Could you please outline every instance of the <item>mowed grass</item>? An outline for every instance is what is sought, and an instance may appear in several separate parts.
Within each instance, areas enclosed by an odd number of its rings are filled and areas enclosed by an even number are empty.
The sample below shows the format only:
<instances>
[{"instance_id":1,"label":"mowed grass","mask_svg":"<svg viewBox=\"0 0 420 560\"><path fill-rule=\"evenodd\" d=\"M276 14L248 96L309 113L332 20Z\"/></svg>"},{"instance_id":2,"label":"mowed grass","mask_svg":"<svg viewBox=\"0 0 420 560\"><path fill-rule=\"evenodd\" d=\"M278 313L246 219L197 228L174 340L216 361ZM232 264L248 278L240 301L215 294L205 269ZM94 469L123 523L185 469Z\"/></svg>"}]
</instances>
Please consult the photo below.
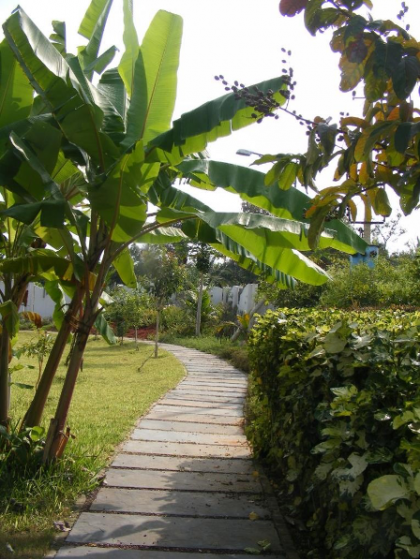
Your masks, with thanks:
<instances>
[{"instance_id":1,"label":"mowed grass","mask_svg":"<svg viewBox=\"0 0 420 560\"><path fill-rule=\"evenodd\" d=\"M39 558L45 554L54 535L58 534L53 522L71 520L74 501L81 494L89 494L98 484L98 474L110 461L117 447L129 434L138 418L146 413L153 403L179 382L184 375L183 366L170 354L160 349L158 359L153 358L153 347L141 343L137 351L133 342L110 346L101 340L92 337L89 341L85 354L83 370L79 375L67 423L76 438L69 441L64 458L48 472L42 471L24 479L15 472L0 476L0 558ZM11 405L12 424L17 424L22 418L32 398L33 391L12 386ZM43 426L47 428L58 401L65 374L64 360L69 350L66 350L51 391L44 416ZM13 381L35 385L38 370L24 369L13 374ZM19 335L19 344L23 344L36 337L36 333L22 331ZM19 361L23 364L36 365L36 361L23 356Z\"/></svg>"}]
</instances>

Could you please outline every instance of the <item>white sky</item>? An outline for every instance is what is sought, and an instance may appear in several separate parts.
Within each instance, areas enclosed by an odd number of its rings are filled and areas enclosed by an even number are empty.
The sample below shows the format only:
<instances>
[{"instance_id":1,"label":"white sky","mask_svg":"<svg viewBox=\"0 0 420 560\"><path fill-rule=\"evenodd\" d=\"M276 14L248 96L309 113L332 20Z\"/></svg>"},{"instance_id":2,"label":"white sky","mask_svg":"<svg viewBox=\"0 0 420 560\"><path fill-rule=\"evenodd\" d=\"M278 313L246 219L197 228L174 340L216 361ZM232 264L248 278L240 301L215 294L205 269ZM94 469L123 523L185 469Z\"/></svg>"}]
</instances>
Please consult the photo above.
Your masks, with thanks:
<instances>
[{"instance_id":1,"label":"white sky","mask_svg":"<svg viewBox=\"0 0 420 560\"><path fill-rule=\"evenodd\" d=\"M339 93L338 56L330 51L328 34L311 37L304 27L302 14L294 18L281 17L278 8L278 0L214 0L205 2L198 0L133 0L135 21L140 42L157 9L164 9L181 15L185 21L178 82L178 94L174 118L181 114L225 93L222 85L214 80L215 75L222 74L232 83L235 79L248 85L280 75L283 67L281 47L292 50L290 61L297 82L296 99L290 107L312 120L317 114L325 118L331 116L337 123L340 111L352 112L356 109L350 95ZM210 156L214 159L247 166L254 160L236 155L237 149L242 148L262 153L298 152L306 149L305 128L300 126L289 116L282 114L279 120L267 119L261 125L255 124L209 146ZM66 20L69 49L75 52L77 45L84 43L84 39L77 35L77 30L88 4L89 0L20 0L19 4L46 34L51 34L51 20ZM122 0L115 0L103 48L113 45L122 46ZM395 19L401 5L401 0L374 0L373 19ZM212 201L204 200L218 210L235 211L239 209L238 199L228 193L219 194L219 189ZM405 21L411 25L411 32L415 37L420 38L420 1L406 0L410 8ZM390 249L402 249L406 241L414 242L419 233L415 223L419 215L418 211L403 222L409 233ZM0 21L3 22L18 4L18 0L0 0ZM414 102L418 106L418 93ZM326 178L324 187L331 181Z\"/></svg>"}]
</instances>

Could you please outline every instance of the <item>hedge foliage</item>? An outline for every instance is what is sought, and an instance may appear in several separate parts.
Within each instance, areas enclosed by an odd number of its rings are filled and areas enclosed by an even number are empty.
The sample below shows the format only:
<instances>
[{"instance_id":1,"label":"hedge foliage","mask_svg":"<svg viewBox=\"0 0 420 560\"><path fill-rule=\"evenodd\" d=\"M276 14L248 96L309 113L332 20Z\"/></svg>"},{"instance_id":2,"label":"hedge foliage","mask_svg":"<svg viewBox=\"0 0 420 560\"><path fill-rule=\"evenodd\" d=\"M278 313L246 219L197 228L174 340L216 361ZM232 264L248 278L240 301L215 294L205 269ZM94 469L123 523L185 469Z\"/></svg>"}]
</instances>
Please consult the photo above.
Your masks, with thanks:
<instances>
[{"instance_id":1,"label":"hedge foliage","mask_svg":"<svg viewBox=\"0 0 420 560\"><path fill-rule=\"evenodd\" d=\"M249 348L252 376L248 433L257 455L265 460L279 476L281 491L293 514L303 518L313 537L313 557L322 552L332 558L369 557L418 558L420 554L420 314L395 310L360 312L282 309L260 318L250 337Z\"/></svg>"}]
</instances>

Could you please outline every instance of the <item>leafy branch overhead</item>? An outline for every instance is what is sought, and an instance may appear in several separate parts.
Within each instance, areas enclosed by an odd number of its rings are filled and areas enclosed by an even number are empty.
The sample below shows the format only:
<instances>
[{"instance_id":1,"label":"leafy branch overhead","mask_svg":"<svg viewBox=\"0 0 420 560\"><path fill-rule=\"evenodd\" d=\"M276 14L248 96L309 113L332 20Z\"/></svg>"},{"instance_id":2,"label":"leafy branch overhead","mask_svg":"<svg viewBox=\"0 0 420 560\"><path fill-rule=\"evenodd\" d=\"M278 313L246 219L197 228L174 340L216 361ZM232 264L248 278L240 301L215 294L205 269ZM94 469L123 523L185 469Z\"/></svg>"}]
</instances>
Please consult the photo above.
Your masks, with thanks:
<instances>
[{"instance_id":1,"label":"leafy branch overhead","mask_svg":"<svg viewBox=\"0 0 420 560\"><path fill-rule=\"evenodd\" d=\"M359 115L343 115L337 125L318 117L312 120L303 119L308 126L308 148L305 154L283 154L272 156L273 168L268 177L282 189L289 187L291 176L296 178L302 186L316 190L312 205L305 214L312 224L311 241L313 245L325 223L333 217L349 216L351 220L356 220L357 210L355 199L361 200L365 208L364 221L372 221L372 214L389 216L392 210L388 195L388 187L397 194L403 214L409 214L418 205L420 194L420 111L414 104L413 95L420 78L420 43L409 33L410 25L403 26L390 20L376 20L361 14L374 7L371 0L282 0L280 4L281 15L292 17L303 11L305 26L312 35L328 31L333 35L330 42L331 50L339 55L340 89L364 100L363 109ZM333 162L335 166L334 185L317 190L316 181L318 173ZM402 21L410 11L404 1L397 18ZM267 156L256 164L270 160Z\"/></svg>"}]
</instances>

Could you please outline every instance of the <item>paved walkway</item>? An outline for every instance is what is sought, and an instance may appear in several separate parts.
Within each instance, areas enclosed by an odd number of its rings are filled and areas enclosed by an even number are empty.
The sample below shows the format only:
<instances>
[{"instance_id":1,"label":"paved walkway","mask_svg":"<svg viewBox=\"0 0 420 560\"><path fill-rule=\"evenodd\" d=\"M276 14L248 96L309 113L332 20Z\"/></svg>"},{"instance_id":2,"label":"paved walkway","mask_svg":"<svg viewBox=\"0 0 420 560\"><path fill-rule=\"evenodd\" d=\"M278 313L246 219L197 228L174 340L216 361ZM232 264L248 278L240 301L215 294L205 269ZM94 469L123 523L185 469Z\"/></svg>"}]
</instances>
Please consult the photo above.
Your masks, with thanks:
<instances>
[{"instance_id":1,"label":"paved walkway","mask_svg":"<svg viewBox=\"0 0 420 560\"><path fill-rule=\"evenodd\" d=\"M88 510L80 515L56 558L243 558L248 555L247 548L259 551L269 542L271 558L294 558L288 535L281 524L274 499L263 490L267 487L264 476L256 470L242 427L244 400L247 388L247 376L219 358L190 349L169 345L161 345L176 356L186 367L187 375L181 383L157 402L146 416L142 418L107 472L106 481Z\"/></svg>"}]
</instances>

